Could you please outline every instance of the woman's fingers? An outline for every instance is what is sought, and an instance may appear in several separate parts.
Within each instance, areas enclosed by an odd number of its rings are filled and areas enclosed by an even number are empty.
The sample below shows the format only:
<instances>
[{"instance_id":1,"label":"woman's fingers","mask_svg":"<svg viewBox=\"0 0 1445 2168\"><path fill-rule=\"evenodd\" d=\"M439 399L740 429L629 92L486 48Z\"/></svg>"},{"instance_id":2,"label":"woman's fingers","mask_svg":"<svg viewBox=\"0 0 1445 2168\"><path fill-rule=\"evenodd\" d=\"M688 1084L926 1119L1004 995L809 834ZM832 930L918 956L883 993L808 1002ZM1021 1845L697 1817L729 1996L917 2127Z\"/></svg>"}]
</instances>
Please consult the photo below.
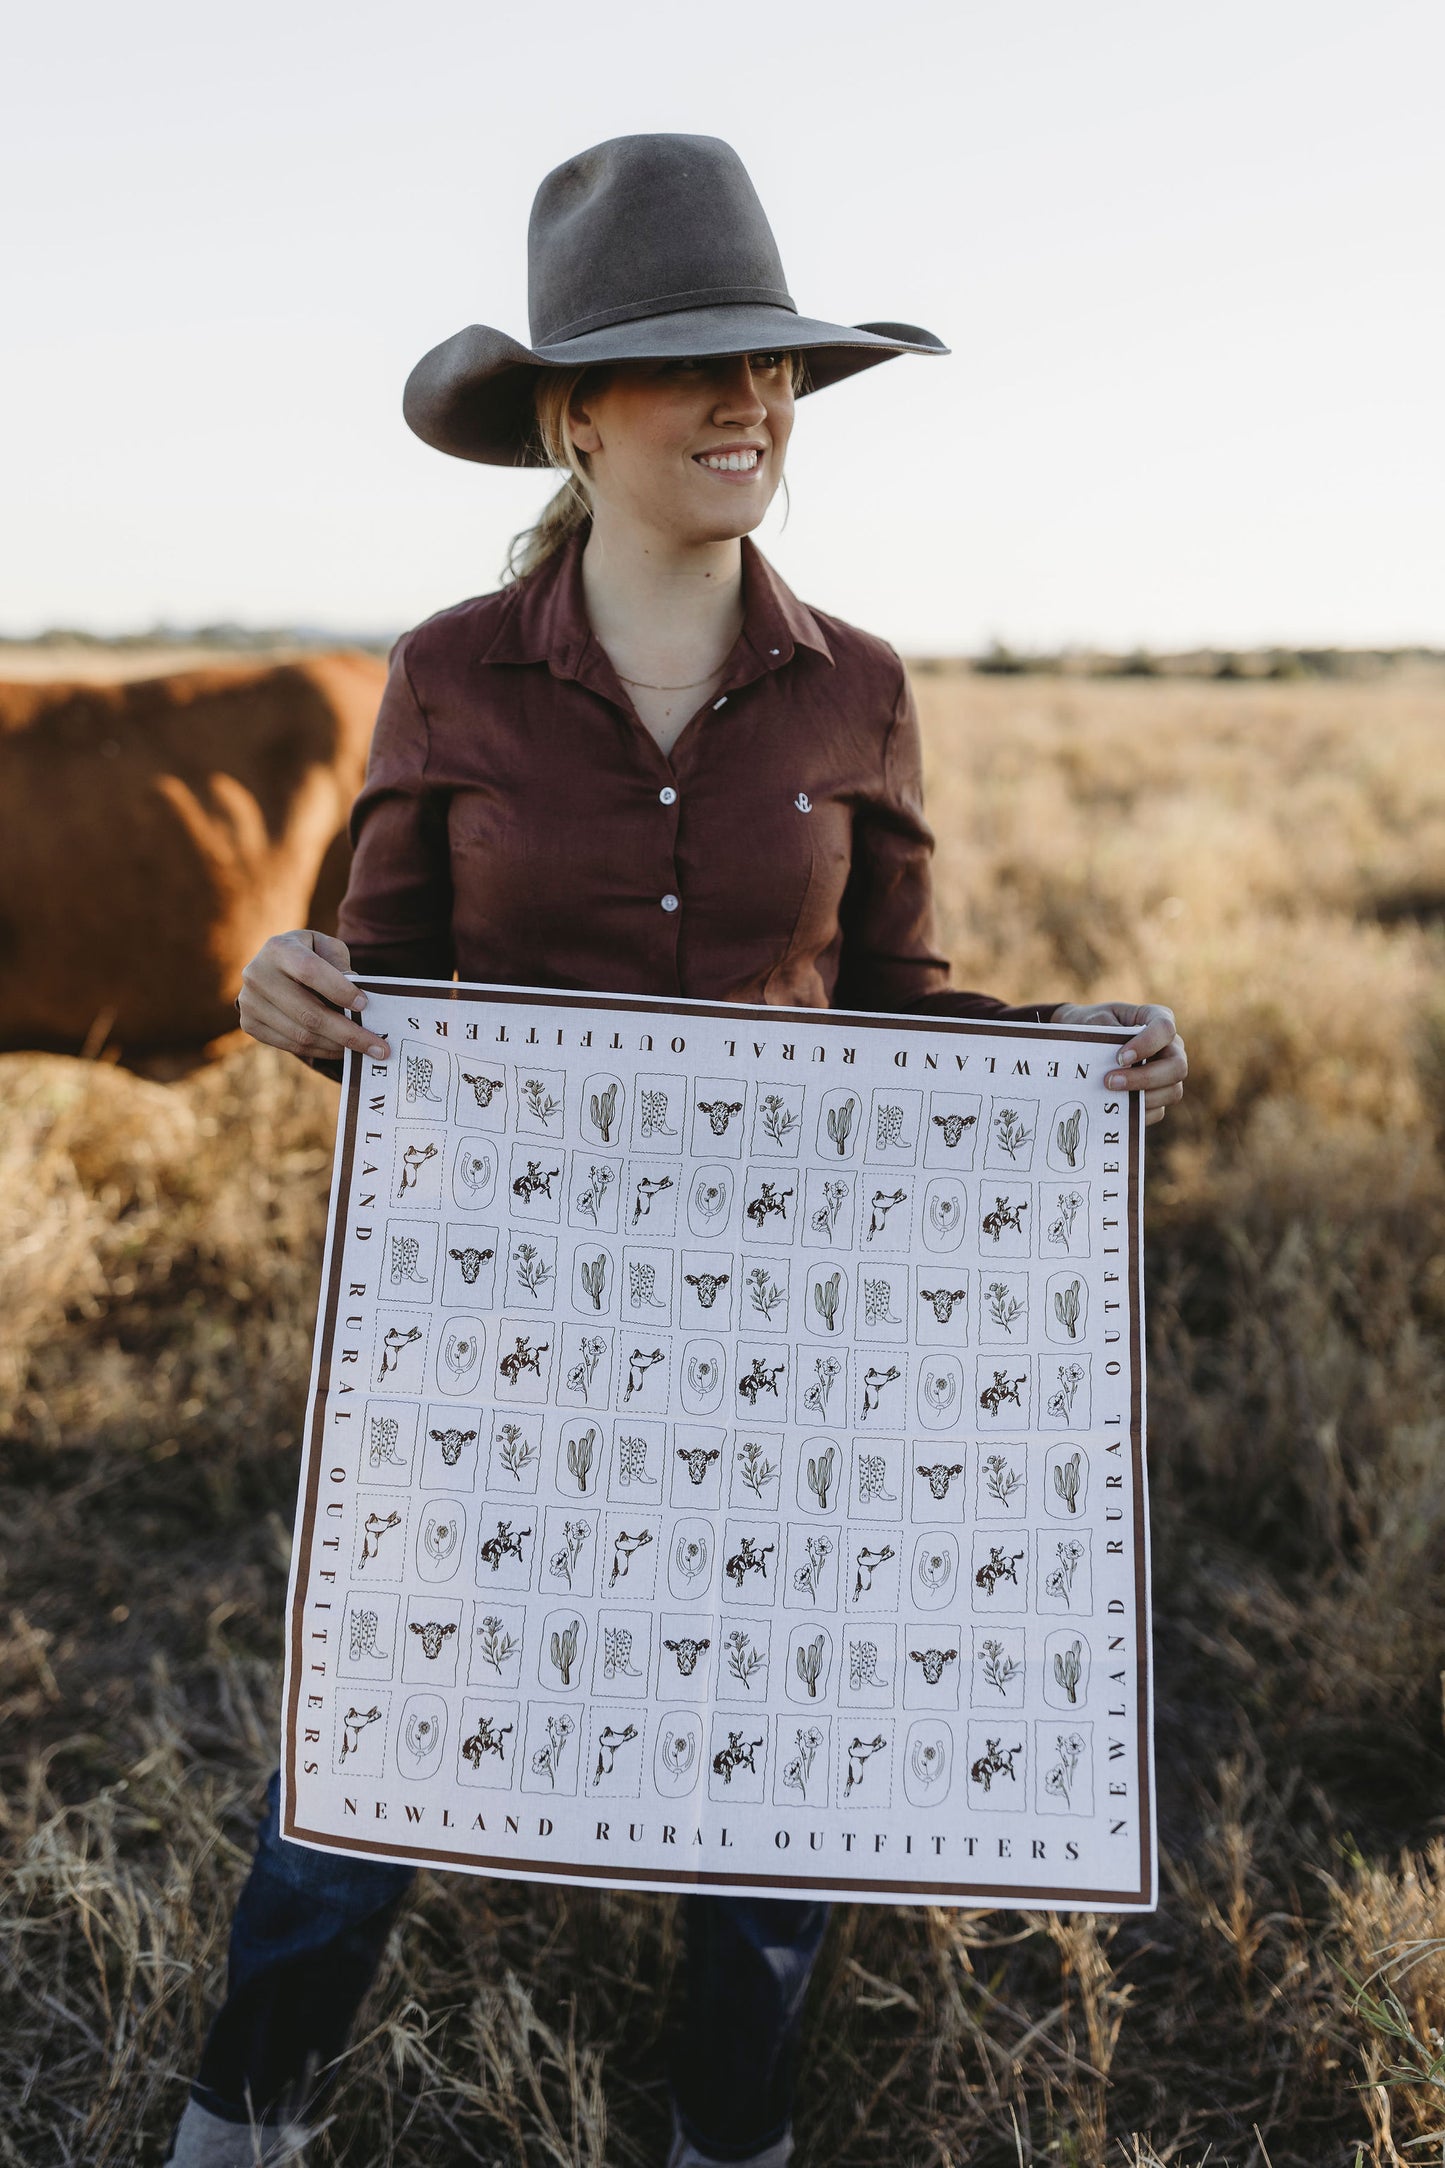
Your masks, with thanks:
<instances>
[{"instance_id":1,"label":"woman's fingers","mask_svg":"<svg viewBox=\"0 0 1445 2168\"><path fill-rule=\"evenodd\" d=\"M382 1036L340 1012L365 1007L366 997L345 974L349 954L343 941L304 930L271 937L243 971L238 1011L243 1028L257 1037L293 1053L332 1058L348 1047L385 1057L389 1050Z\"/></svg>"},{"instance_id":2,"label":"woman's fingers","mask_svg":"<svg viewBox=\"0 0 1445 2168\"><path fill-rule=\"evenodd\" d=\"M294 982L287 982L284 1001L272 1000L266 992L253 988L242 991L240 1010L242 1025L251 1035L288 1052L308 1057L336 1058L348 1047L367 1052L383 1044L367 1027L303 993Z\"/></svg>"}]
</instances>

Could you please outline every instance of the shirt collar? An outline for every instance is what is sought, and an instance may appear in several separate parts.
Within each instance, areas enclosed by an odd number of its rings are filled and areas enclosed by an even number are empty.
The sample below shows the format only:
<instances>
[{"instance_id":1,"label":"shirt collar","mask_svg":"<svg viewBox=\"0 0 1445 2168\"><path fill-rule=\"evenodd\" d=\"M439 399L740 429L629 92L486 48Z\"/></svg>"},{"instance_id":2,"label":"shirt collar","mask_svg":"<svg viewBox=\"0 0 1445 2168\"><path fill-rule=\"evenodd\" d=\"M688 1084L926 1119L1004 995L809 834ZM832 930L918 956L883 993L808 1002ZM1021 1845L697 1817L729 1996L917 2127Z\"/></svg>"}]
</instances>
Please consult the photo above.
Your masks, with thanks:
<instances>
[{"instance_id":1,"label":"shirt collar","mask_svg":"<svg viewBox=\"0 0 1445 2168\"><path fill-rule=\"evenodd\" d=\"M477 657L479 663L547 662L556 677L574 678L580 675L588 646L597 647L586 612L580 563L588 529L584 523L537 568L506 591L509 602L494 635ZM729 667L726 680L730 687L789 662L798 646L810 647L834 666L835 657L814 614L794 594L748 535L741 536L743 622L739 645L742 652ZM755 667L741 668L750 657Z\"/></svg>"}]
</instances>

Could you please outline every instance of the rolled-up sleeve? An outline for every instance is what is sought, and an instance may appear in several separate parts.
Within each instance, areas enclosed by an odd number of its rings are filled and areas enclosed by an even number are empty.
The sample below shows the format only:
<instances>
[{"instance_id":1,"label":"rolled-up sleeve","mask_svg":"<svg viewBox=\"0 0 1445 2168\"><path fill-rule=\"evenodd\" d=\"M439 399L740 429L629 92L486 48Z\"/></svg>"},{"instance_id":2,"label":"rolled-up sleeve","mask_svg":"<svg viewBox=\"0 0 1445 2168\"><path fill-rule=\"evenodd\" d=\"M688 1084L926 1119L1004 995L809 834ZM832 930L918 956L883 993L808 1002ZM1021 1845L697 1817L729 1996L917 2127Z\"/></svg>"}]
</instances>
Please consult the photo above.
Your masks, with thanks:
<instances>
[{"instance_id":1,"label":"rolled-up sleeve","mask_svg":"<svg viewBox=\"0 0 1445 2168\"><path fill-rule=\"evenodd\" d=\"M450 980L454 971L447 792L428 777L429 727L408 667L407 635L392 650L388 677L373 734L365 779L351 812L349 826L353 855L348 884L340 907L337 930L349 949L353 971L381 975Z\"/></svg>"},{"instance_id":2,"label":"rolled-up sleeve","mask_svg":"<svg viewBox=\"0 0 1445 2168\"><path fill-rule=\"evenodd\" d=\"M886 733L876 790L854 807L852 865L839 912L843 938L833 1006L886 1012L1039 1022L1050 1022L1058 1001L1011 1005L991 995L950 987L950 961L936 949L932 865L935 835L923 812L921 735L914 692L900 657L899 680L892 717Z\"/></svg>"}]
</instances>

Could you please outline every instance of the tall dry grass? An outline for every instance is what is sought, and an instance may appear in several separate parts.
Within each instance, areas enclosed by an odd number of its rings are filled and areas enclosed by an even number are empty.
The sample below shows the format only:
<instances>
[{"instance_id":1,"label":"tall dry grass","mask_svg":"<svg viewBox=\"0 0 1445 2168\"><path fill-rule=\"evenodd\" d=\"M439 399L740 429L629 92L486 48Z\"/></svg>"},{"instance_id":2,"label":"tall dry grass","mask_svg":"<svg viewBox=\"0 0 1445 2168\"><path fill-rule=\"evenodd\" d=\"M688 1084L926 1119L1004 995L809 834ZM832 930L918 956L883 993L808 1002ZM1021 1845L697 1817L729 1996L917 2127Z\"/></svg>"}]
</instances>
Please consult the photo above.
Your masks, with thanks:
<instances>
[{"instance_id":1,"label":"tall dry grass","mask_svg":"<svg viewBox=\"0 0 1445 2168\"><path fill-rule=\"evenodd\" d=\"M1445 1318L1444 682L1405 670L1365 686L921 679L945 939L962 980L1012 995L1157 997L1174 1005L1192 1050L1187 1102L1149 1136L1150 1381L1163 1902L1147 1919L858 1907L839 1910L820 1963L800 2117L800 2161L814 2166L1344 2168L1442 2157L1416 2141L1445 2121L1445 1823L1442 1328ZM0 1177L15 1233L1 1254L0 1665L0 2163L97 2167L159 2160L222 1975L225 1933L277 1727L281 1611L335 1091L260 1049L172 1088L50 1057L0 1060ZM681 1950L671 1901L424 1876L397 1927L318 2154L322 2163L644 2164L662 2158L662 2051Z\"/></svg>"}]
</instances>

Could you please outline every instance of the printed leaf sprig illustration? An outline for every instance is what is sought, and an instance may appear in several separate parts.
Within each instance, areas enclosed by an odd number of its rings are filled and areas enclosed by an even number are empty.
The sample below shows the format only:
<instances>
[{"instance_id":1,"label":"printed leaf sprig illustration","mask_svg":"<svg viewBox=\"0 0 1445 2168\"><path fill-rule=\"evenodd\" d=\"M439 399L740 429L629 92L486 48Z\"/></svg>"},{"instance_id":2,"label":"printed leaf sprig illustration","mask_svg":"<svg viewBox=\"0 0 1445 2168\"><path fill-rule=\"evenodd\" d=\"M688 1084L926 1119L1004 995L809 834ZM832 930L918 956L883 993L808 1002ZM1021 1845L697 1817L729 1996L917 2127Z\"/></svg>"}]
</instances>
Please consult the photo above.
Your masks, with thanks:
<instances>
[{"instance_id":1,"label":"printed leaf sprig illustration","mask_svg":"<svg viewBox=\"0 0 1445 2168\"><path fill-rule=\"evenodd\" d=\"M989 1285L986 1298L990 1319L997 1326L1011 1334L1015 1322L1025 1312L1025 1304L1013 1295L1003 1282L994 1282Z\"/></svg>"},{"instance_id":2,"label":"printed leaf sprig illustration","mask_svg":"<svg viewBox=\"0 0 1445 2168\"><path fill-rule=\"evenodd\" d=\"M552 1270L531 1241L518 1244L516 1252L515 1276L519 1284L535 1299L552 1275Z\"/></svg>"},{"instance_id":3,"label":"printed leaf sprig illustration","mask_svg":"<svg viewBox=\"0 0 1445 2168\"><path fill-rule=\"evenodd\" d=\"M1034 1132L1027 1127L1016 1109L1005 1107L999 1111L994 1124L995 1138L999 1148L1012 1159L1016 1159L1019 1152L1032 1138Z\"/></svg>"},{"instance_id":4,"label":"printed leaf sprig illustration","mask_svg":"<svg viewBox=\"0 0 1445 2168\"><path fill-rule=\"evenodd\" d=\"M616 1120L618 1085L614 1082L609 1084L601 1094L595 1093L590 1095L589 1105L590 1119L605 1143L610 1143L613 1124Z\"/></svg>"},{"instance_id":5,"label":"printed leaf sprig illustration","mask_svg":"<svg viewBox=\"0 0 1445 2168\"><path fill-rule=\"evenodd\" d=\"M576 1662L580 1621L575 1619L562 1631L553 1630L550 1639L550 1656L552 1664L558 1670L563 1686L570 1686L572 1666Z\"/></svg>"},{"instance_id":6,"label":"printed leaf sprig illustration","mask_svg":"<svg viewBox=\"0 0 1445 2168\"><path fill-rule=\"evenodd\" d=\"M542 1079L531 1078L524 1080L522 1088L528 1111L544 1125L550 1122L553 1115L560 1111L561 1102L555 1099Z\"/></svg>"},{"instance_id":7,"label":"printed leaf sprig illustration","mask_svg":"<svg viewBox=\"0 0 1445 2168\"><path fill-rule=\"evenodd\" d=\"M836 1330L841 1274L835 1270L826 1281L814 1282L813 1297L814 1306L830 1332Z\"/></svg>"},{"instance_id":8,"label":"printed leaf sprig illustration","mask_svg":"<svg viewBox=\"0 0 1445 2168\"><path fill-rule=\"evenodd\" d=\"M575 1728L574 1720L566 1715L549 1715L546 1720L547 1745L534 1750L531 1765L534 1773L546 1776L550 1785L555 1788L565 1747Z\"/></svg>"},{"instance_id":9,"label":"printed leaf sprig illustration","mask_svg":"<svg viewBox=\"0 0 1445 2168\"><path fill-rule=\"evenodd\" d=\"M592 1218L594 1225L600 1225L600 1209L608 1189L615 1179L615 1170L610 1164L588 1166L588 1181L578 1196L578 1208Z\"/></svg>"},{"instance_id":10,"label":"printed leaf sprig illustration","mask_svg":"<svg viewBox=\"0 0 1445 2168\"><path fill-rule=\"evenodd\" d=\"M764 1134L774 1143L781 1146L793 1129L798 1126L798 1116L787 1108L781 1094L771 1093L762 1098L761 1123Z\"/></svg>"},{"instance_id":11,"label":"printed leaf sprig illustration","mask_svg":"<svg viewBox=\"0 0 1445 2168\"><path fill-rule=\"evenodd\" d=\"M858 1102L850 1096L839 1106L828 1111L827 1118L827 1127L829 1138L836 1145L839 1156L846 1155L848 1139L851 1133Z\"/></svg>"},{"instance_id":12,"label":"printed leaf sprig illustration","mask_svg":"<svg viewBox=\"0 0 1445 2168\"><path fill-rule=\"evenodd\" d=\"M1084 1555L1084 1546L1078 1539L1067 1539L1058 1543L1056 1547L1057 1564L1047 1577L1045 1587L1048 1594L1058 1598L1066 1604L1070 1602L1077 1569Z\"/></svg>"},{"instance_id":13,"label":"printed leaf sprig illustration","mask_svg":"<svg viewBox=\"0 0 1445 2168\"><path fill-rule=\"evenodd\" d=\"M831 1539L821 1535L809 1535L805 1543L806 1562L795 1568L792 1579L792 1586L800 1592L806 1593L814 1603L818 1600L823 1572L834 1547Z\"/></svg>"},{"instance_id":14,"label":"printed leaf sprig illustration","mask_svg":"<svg viewBox=\"0 0 1445 2168\"><path fill-rule=\"evenodd\" d=\"M1050 1413L1063 1416L1067 1421L1071 1416L1075 1397L1086 1373L1082 1364L1076 1361L1059 1367L1057 1375L1059 1380L1058 1388L1050 1397L1048 1405Z\"/></svg>"},{"instance_id":15,"label":"printed leaf sprig illustration","mask_svg":"<svg viewBox=\"0 0 1445 2168\"><path fill-rule=\"evenodd\" d=\"M986 1491L1002 1506L1007 1507L1016 1490L1022 1486L1023 1478L1022 1473L1011 1467L1004 1455L995 1452L984 1461Z\"/></svg>"},{"instance_id":16,"label":"printed leaf sprig illustration","mask_svg":"<svg viewBox=\"0 0 1445 2168\"><path fill-rule=\"evenodd\" d=\"M809 1486L817 1498L821 1509L827 1511L830 1491L833 1484L837 1465L837 1452L835 1446L829 1445L817 1457L809 1456L807 1464L807 1477Z\"/></svg>"},{"instance_id":17,"label":"printed leaf sprig illustration","mask_svg":"<svg viewBox=\"0 0 1445 2168\"><path fill-rule=\"evenodd\" d=\"M1055 1465L1053 1479L1055 1491L1065 1504L1070 1513L1077 1511L1077 1501L1081 1480L1081 1452L1076 1449L1068 1459Z\"/></svg>"},{"instance_id":18,"label":"printed leaf sprig illustration","mask_svg":"<svg viewBox=\"0 0 1445 2168\"><path fill-rule=\"evenodd\" d=\"M764 1499L764 1489L775 1481L779 1471L764 1454L762 1446L755 1440L747 1440L741 1446L738 1463L739 1474L743 1483L760 1501Z\"/></svg>"},{"instance_id":19,"label":"printed leaf sprig illustration","mask_svg":"<svg viewBox=\"0 0 1445 2168\"><path fill-rule=\"evenodd\" d=\"M795 1753L784 1769L783 1786L796 1790L806 1799L808 1783L816 1756L823 1743L823 1733L816 1725L795 1731Z\"/></svg>"},{"instance_id":20,"label":"printed leaf sprig illustration","mask_svg":"<svg viewBox=\"0 0 1445 2168\"><path fill-rule=\"evenodd\" d=\"M1082 1643L1076 1638L1066 1651L1055 1651L1053 1666L1056 1682L1064 1691L1070 1704L1075 1704L1077 1700L1077 1690L1082 1672Z\"/></svg>"},{"instance_id":21,"label":"printed leaf sprig illustration","mask_svg":"<svg viewBox=\"0 0 1445 2168\"><path fill-rule=\"evenodd\" d=\"M501 1441L499 1460L504 1471L515 1479L520 1480L522 1473L539 1455L539 1450L526 1439L519 1425L514 1422L507 1422L500 1426L498 1436Z\"/></svg>"},{"instance_id":22,"label":"printed leaf sprig illustration","mask_svg":"<svg viewBox=\"0 0 1445 2168\"><path fill-rule=\"evenodd\" d=\"M796 1652L795 1661L798 1677L806 1685L810 1698L816 1698L819 1679L823 1671L825 1645L824 1636L820 1634L805 1648L800 1646Z\"/></svg>"},{"instance_id":23,"label":"printed leaf sprig illustration","mask_svg":"<svg viewBox=\"0 0 1445 2168\"><path fill-rule=\"evenodd\" d=\"M585 1493L587 1486L587 1479L594 1465L595 1449L598 1434L595 1426L590 1426L586 1431L568 1441L566 1459L568 1471L577 1483L579 1491Z\"/></svg>"},{"instance_id":24,"label":"printed leaf sprig illustration","mask_svg":"<svg viewBox=\"0 0 1445 2168\"><path fill-rule=\"evenodd\" d=\"M751 1679L764 1667L766 1659L761 1651L754 1646L748 1633L741 1629L735 1629L726 1637L728 1672L751 1692Z\"/></svg>"},{"instance_id":25,"label":"printed leaf sprig illustration","mask_svg":"<svg viewBox=\"0 0 1445 2168\"><path fill-rule=\"evenodd\" d=\"M1054 1293L1054 1309L1058 1321L1064 1325L1070 1337L1077 1337L1077 1325L1080 1312L1081 1282L1076 1278L1065 1288Z\"/></svg>"},{"instance_id":26,"label":"printed leaf sprig illustration","mask_svg":"<svg viewBox=\"0 0 1445 2168\"><path fill-rule=\"evenodd\" d=\"M521 1646L496 1615L489 1614L483 1618L477 1629L477 1648L480 1659L501 1676L505 1666Z\"/></svg>"},{"instance_id":27,"label":"printed leaf sprig illustration","mask_svg":"<svg viewBox=\"0 0 1445 2168\"><path fill-rule=\"evenodd\" d=\"M995 1637L980 1642L980 1671L986 1685L1004 1695L1009 1684L1022 1668L1021 1663L1005 1650L1003 1644Z\"/></svg>"},{"instance_id":28,"label":"printed leaf sprig illustration","mask_svg":"<svg viewBox=\"0 0 1445 2168\"><path fill-rule=\"evenodd\" d=\"M1067 1249L1071 1246L1071 1236L1074 1223L1083 1204L1083 1197L1078 1191L1059 1192L1057 1216L1049 1223L1048 1240Z\"/></svg>"},{"instance_id":29,"label":"printed leaf sprig illustration","mask_svg":"<svg viewBox=\"0 0 1445 2168\"><path fill-rule=\"evenodd\" d=\"M846 1180L825 1180L822 1184L824 1203L813 1212L811 1224L814 1230L822 1233L830 1239L834 1233L840 1213L849 1193L849 1186Z\"/></svg>"},{"instance_id":30,"label":"printed leaf sprig illustration","mask_svg":"<svg viewBox=\"0 0 1445 2168\"><path fill-rule=\"evenodd\" d=\"M772 1278L764 1266L759 1265L753 1268L748 1277L749 1294L753 1308L770 1321L774 1311L784 1299L784 1291Z\"/></svg>"},{"instance_id":31,"label":"printed leaf sprig illustration","mask_svg":"<svg viewBox=\"0 0 1445 2168\"><path fill-rule=\"evenodd\" d=\"M1044 1789L1053 1796L1061 1797L1067 1806L1071 1804L1073 1783L1078 1764L1085 1750L1085 1742L1078 1732L1056 1737L1054 1762L1044 1777Z\"/></svg>"},{"instance_id":32,"label":"printed leaf sprig illustration","mask_svg":"<svg viewBox=\"0 0 1445 2168\"><path fill-rule=\"evenodd\" d=\"M1080 1137L1083 1110L1076 1108L1071 1114L1057 1123L1055 1134L1056 1145L1072 1169L1077 1163L1076 1158Z\"/></svg>"}]
</instances>

